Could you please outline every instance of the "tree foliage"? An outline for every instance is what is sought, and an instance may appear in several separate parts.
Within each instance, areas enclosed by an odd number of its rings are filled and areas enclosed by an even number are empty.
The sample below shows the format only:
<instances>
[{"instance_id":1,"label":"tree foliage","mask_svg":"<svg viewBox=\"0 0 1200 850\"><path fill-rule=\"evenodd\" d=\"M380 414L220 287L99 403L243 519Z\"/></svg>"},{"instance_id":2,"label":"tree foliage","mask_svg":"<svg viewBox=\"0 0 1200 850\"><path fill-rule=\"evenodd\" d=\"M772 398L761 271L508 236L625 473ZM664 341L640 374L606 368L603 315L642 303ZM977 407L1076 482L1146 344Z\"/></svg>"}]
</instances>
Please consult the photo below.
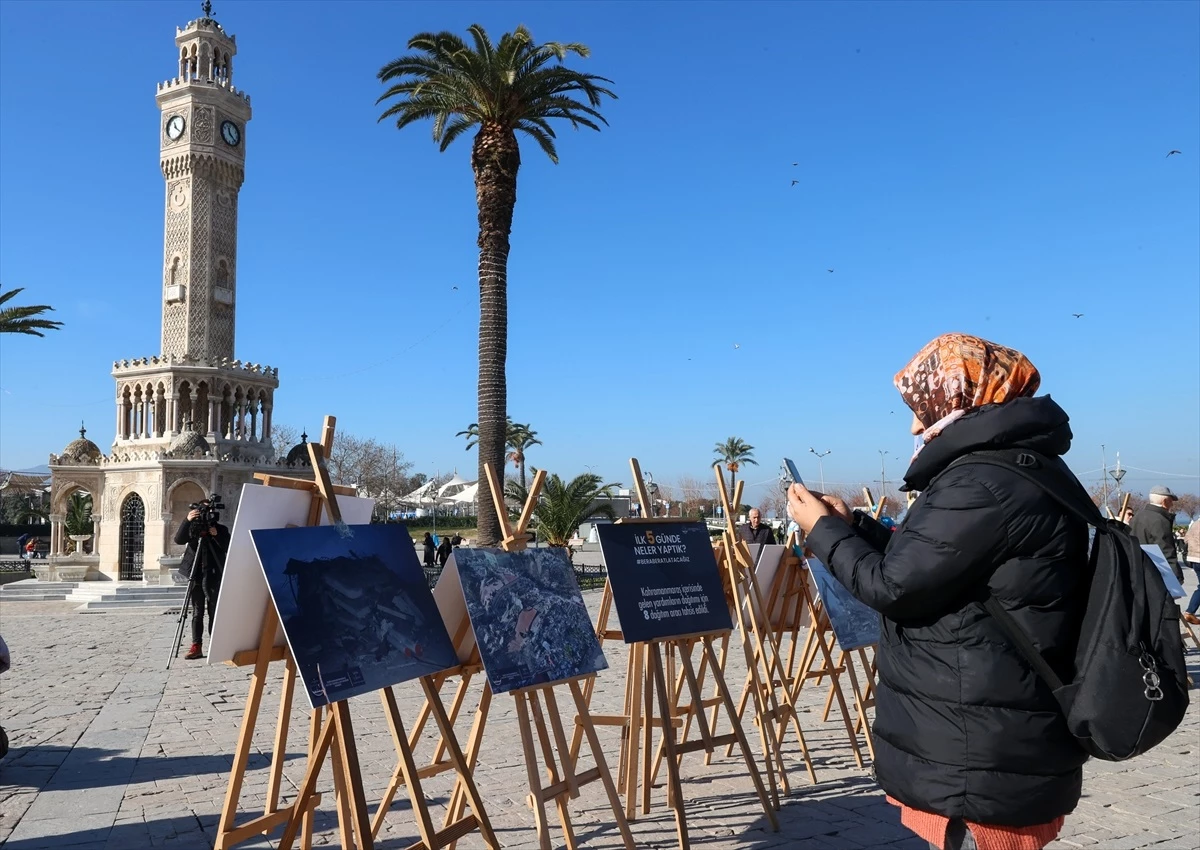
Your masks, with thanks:
<instances>
[{"instance_id":1,"label":"tree foliage","mask_svg":"<svg viewBox=\"0 0 1200 850\"><path fill-rule=\"evenodd\" d=\"M599 476L592 473L583 473L566 482L556 474L547 475L532 516L532 524L539 540L551 546L569 548L568 544L582 522L592 516L599 516L612 520L616 519L613 507L603 501L611 498L620 483L604 484ZM506 487L506 498L518 505L524 505L528 497L528 490L517 481L508 481Z\"/></svg>"},{"instance_id":2,"label":"tree foliage","mask_svg":"<svg viewBox=\"0 0 1200 850\"><path fill-rule=\"evenodd\" d=\"M722 443L717 443L713 449L716 456L715 463L722 463L730 473L729 484L729 495L732 500L735 495L736 476L741 464L748 464L757 465L757 461L753 457L753 446L736 436L732 436Z\"/></svg>"},{"instance_id":3,"label":"tree foliage","mask_svg":"<svg viewBox=\"0 0 1200 850\"><path fill-rule=\"evenodd\" d=\"M62 327L62 322L42 318L42 314L55 310L50 305L6 306L10 300L22 292L23 287L0 293L0 333L16 333L44 337L43 330L56 330Z\"/></svg>"},{"instance_id":4,"label":"tree foliage","mask_svg":"<svg viewBox=\"0 0 1200 850\"><path fill-rule=\"evenodd\" d=\"M508 311L507 271L518 174L521 163L517 132L533 138L551 160L557 162L554 121L597 130L606 122L598 110L604 97L615 97L604 78L572 70L563 64L569 54L585 58L590 53L583 44L551 42L536 44L526 27L518 27L494 43L480 24L469 26L470 43L451 31L419 33L407 42L410 53L383 66L377 77L388 87L377 101L388 104L379 121L394 119L397 130L430 119L433 138L443 152L457 138L476 128L470 159L476 187L480 310L477 400L478 479L485 480L485 464L500 472L506 461L507 386L506 375ZM500 540L500 522L489 499L480 504L478 535L481 545L492 545Z\"/></svg>"}]
</instances>

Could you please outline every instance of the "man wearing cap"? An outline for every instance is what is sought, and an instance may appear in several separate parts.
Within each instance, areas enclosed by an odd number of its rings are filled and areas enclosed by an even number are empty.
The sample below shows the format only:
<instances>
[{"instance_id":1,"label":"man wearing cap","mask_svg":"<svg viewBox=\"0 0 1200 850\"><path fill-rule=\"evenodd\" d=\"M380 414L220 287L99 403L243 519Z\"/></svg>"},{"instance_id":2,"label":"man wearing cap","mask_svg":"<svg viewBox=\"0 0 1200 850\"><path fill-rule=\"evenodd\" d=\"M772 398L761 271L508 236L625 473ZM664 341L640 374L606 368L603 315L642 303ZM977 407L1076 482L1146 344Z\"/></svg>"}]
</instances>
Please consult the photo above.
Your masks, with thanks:
<instances>
[{"instance_id":1,"label":"man wearing cap","mask_svg":"<svg viewBox=\"0 0 1200 850\"><path fill-rule=\"evenodd\" d=\"M1136 513L1130 523L1130 534L1142 545L1157 545L1161 549L1177 579L1183 583L1183 573L1177 558L1177 549L1173 529L1175 513L1173 507L1177 499L1174 493L1167 487L1161 485L1150 488L1149 503Z\"/></svg>"}]
</instances>

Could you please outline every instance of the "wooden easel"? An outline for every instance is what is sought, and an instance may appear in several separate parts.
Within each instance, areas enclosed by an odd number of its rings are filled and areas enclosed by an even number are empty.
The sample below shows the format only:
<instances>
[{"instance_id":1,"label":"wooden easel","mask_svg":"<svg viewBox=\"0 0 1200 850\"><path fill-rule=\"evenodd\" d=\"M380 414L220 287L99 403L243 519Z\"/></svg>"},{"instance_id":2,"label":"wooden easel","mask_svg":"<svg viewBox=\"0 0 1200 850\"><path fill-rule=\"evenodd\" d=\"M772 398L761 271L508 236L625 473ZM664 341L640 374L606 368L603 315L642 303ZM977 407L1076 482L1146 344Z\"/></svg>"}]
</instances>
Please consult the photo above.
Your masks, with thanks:
<instances>
[{"instance_id":1,"label":"wooden easel","mask_svg":"<svg viewBox=\"0 0 1200 850\"><path fill-rule=\"evenodd\" d=\"M796 534L791 534L785 544L785 550L766 597L768 615L773 618L772 625L779 637L781 650L786 646L786 658L783 662L784 680L787 684L792 705L798 704L801 690L807 680L830 677L829 698L837 701L856 763L861 769L864 765L855 730L840 682L840 677L846 670L845 661L833 662L833 636L827 617L812 591L808 569L801 558L795 554ZM743 704L748 698L748 693L743 693Z\"/></svg>"},{"instance_id":2,"label":"wooden easel","mask_svg":"<svg viewBox=\"0 0 1200 850\"><path fill-rule=\"evenodd\" d=\"M717 488L727 519L718 561L724 568L727 589L740 630L747 667L747 677L737 711L742 717L751 696L754 700L756 719L763 742L763 756L769 768L773 760L779 773L779 787L786 795L789 791L782 753L782 742L790 725L794 730L811 783L817 783L815 770L792 695L791 681L780 658L779 643L769 617L771 608L764 599L755 572L756 565L750 555L747 544L740 538L736 524L736 510L741 498L741 481L733 494L729 493L719 464L713 464ZM711 719L716 723L716 711Z\"/></svg>"},{"instance_id":3,"label":"wooden easel","mask_svg":"<svg viewBox=\"0 0 1200 850\"><path fill-rule=\"evenodd\" d=\"M621 806L618 790L606 763L582 688L594 681L595 673L558 682L518 689L510 692L514 699L529 788L528 801L533 808L540 849L551 850L552 845L545 805L554 801L567 848L573 850L578 847L569 812L569 801L578 797L581 787L598 780L604 787L625 847L634 850L636 845ZM509 552L525 550L529 537L527 530L546 476L545 469L536 473L516 526L510 522L501 484L490 464L485 464L487 483L504 533L501 548ZM554 688L566 685L574 703L576 728L586 735L596 766L583 772L576 771L577 753L569 747ZM467 760L472 770L479 753L493 694L489 683L485 681L468 744ZM472 675L482 669L477 645L463 668L445 672L450 676L462 676L454 702L454 715L458 713ZM452 797L448 816L454 816L462 800L462 778ZM455 641L459 646L464 629L470 629L469 619L465 617ZM437 772L437 753L433 763L417 772ZM427 693L427 705L435 701L436 695ZM542 784L540 769L546 770L547 782ZM442 676L439 687L449 676Z\"/></svg>"},{"instance_id":4,"label":"wooden easel","mask_svg":"<svg viewBox=\"0 0 1200 850\"><path fill-rule=\"evenodd\" d=\"M320 800L315 784L327 754L331 760L342 850L371 850L374 845L348 703L343 699L311 712L308 763L303 781L291 805L277 806L297 672L294 659L286 646L273 646L279 622L273 601L267 601L257 649L234 654L233 666L255 665L215 843L216 850L223 850L282 824L286 826L277 846L282 850L291 847L298 833L304 850L311 848L313 812ZM285 660L285 673L277 722L265 814L236 827L234 823L270 661ZM452 754L456 755L461 783L466 783L475 814L456 823L452 835L433 833L427 805L416 776L408 786L422 841L412 845L413 850L433 850L460 836L478 829L490 847L499 848L472 780L444 714L439 700L434 711ZM355 489L332 485L326 465L335 436L335 417L326 416L320 443L309 443L309 458L314 474L314 481L263 474L254 476L264 485L311 491L312 497L306 525L318 525L323 507L335 525L342 522L336 495L354 495ZM412 756L401 728L396 747ZM430 677L421 678L427 695L435 694Z\"/></svg>"},{"instance_id":5,"label":"wooden easel","mask_svg":"<svg viewBox=\"0 0 1200 850\"><path fill-rule=\"evenodd\" d=\"M593 716L594 724L621 728L621 761L619 773L626 798L626 813L631 820L636 816L640 773L642 813L650 812L653 772L658 768L652 754L654 729L660 729L662 759L668 772L667 803L674 813L680 849L691 848L679 770L684 754L703 750L710 755L720 746L739 746L762 808L774 831L778 831L777 800L764 784L746 738L714 647L714 640L728 638L728 630L630 644L623 714ZM732 730L725 735L714 735L703 711L707 704L693 659L694 649L701 649L701 672L711 669L719 708L723 706ZM608 628L613 602L611 583L606 580L597 620L597 633L600 640L624 639L622 631ZM634 484L641 505L651 505L636 457L630 460ZM676 729L684 725L684 716L697 723L700 738L690 742L676 737ZM635 519L618 519L617 523L638 525L681 521L677 518L644 517ZM676 662L681 670L675 688L668 687ZM682 705L678 702L685 683L692 702ZM576 750L582 732L577 725L571 750ZM592 690L585 688L584 700L590 700Z\"/></svg>"},{"instance_id":6,"label":"wooden easel","mask_svg":"<svg viewBox=\"0 0 1200 850\"><path fill-rule=\"evenodd\" d=\"M787 553L799 563L794 586L784 591L797 593L809 613L809 624L801 655L799 672L793 680L793 697L797 701L806 681L814 680L818 685L824 677L830 679L821 721L827 722L835 700L857 764L861 769L864 765L857 735L863 734L869 754L874 759L873 741L867 710L874 706L874 681L876 670L874 655L868 660L865 646L848 652L840 648L824 605L817 596L807 568L793 552L798 540L793 533L787 544ZM853 725L840 678L844 674L849 678L855 713ZM855 664L856 652L865 678L861 684ZM835 647L839 652L835 663L833 656ZM789 674L792 669L789 655Z\"/></svg>"}]
</instances>

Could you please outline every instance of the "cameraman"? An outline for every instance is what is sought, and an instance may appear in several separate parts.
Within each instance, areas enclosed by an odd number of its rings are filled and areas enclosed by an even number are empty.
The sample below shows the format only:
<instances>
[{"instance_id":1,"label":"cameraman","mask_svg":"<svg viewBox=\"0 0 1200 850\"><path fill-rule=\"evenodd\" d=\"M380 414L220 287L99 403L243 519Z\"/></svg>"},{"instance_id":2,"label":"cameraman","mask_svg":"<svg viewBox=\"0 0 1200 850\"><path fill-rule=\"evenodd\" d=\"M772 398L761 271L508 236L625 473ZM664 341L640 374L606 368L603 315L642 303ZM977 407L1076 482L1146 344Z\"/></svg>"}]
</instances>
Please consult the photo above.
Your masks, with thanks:
<instances>
[{"instance_id":1,"label":"cameraman","mask_svg":"<svg viewBox=\"0 0 1200 850\"><path fill-rule=\"evenodd\" d=\"M218 521L219 515L212 507L221 502L216 496L195 504L175 534L175 544L187 544L180 567L180 574L189 579L190 602L193 608L192 627L192 644L185 658L190 660L202 658L202 642L205 607L208 611L210 636L226 556L230 540L230 530Z\"/></svg>"}]
</instances>

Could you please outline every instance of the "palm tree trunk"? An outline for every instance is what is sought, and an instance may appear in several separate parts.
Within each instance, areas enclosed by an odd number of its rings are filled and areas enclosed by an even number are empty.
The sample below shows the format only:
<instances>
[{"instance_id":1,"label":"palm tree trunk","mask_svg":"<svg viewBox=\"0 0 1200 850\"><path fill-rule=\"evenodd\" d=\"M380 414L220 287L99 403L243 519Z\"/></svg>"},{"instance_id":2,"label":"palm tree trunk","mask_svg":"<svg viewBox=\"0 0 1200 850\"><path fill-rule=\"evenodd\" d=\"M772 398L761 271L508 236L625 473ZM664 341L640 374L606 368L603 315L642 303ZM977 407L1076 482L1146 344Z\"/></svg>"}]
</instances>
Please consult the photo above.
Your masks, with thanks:
<instances>
[{"instance_id":1,"label":"palm tree trunk","mask_svg":"<svg viewBox=\"0 0 1200 850\"><path fill-rule=\"evenodd\" d=\"M507 432L506 397L507 312L507 263L510 246L509 238L516 199L516 180L520 162L519 150L515 134L486 123L475 137L472 154L472 165L477 193L480 303L478 394L478 481L486 481L485 464L489 464L503 481ZM479 500L477 537L480 545L493 547L502 539L501 526L492 499L484 497Z\"/></svg>"},{"instance_id":2,"label":"palm tree trunk","mask_svg":"<svg viewBox=\"0 0 1200 850\"><path fill-rule=\"evenodd\" d=\"M527 492L526 477L526 468L523 455L519 466L520 484L522 491Z\"/></svg>"}]
</instances>

